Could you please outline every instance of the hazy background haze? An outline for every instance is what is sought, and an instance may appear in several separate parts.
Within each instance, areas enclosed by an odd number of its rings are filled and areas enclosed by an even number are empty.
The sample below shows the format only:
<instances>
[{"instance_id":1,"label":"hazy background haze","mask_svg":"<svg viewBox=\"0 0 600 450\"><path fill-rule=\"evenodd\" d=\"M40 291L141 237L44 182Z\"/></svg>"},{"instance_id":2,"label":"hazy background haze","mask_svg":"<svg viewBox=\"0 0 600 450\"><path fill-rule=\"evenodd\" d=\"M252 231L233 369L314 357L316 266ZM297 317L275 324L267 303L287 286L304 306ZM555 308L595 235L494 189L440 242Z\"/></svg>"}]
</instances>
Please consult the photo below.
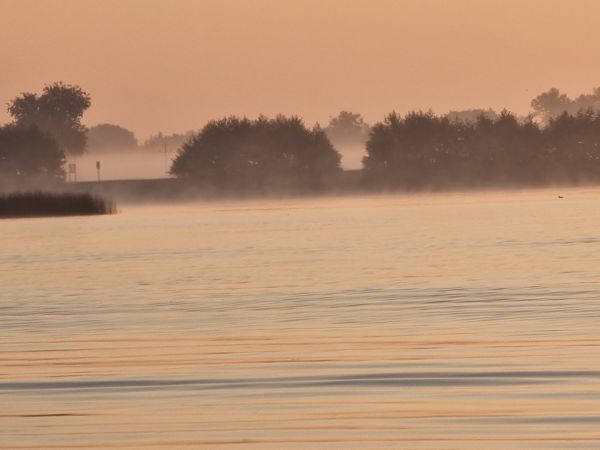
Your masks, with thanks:
<instances>
[{"instance_id":1,"label":"hazy background haze","mask_svg":"<svg viewBox=\"0 0 600 450\"><path fill-rule=\"evenodd\" d=\"M92 95L93 103L84 120L87 125L106 122L119 124L134 131L141 140L158 131L181 132L201 127L207 120L225 115L299 114L309 123L316 121L326 125L328 118L343 109L359 112L371 123L392 110L431 109L437 112L474 107L508 108L522 115L528 111L530 99L554 85L571 96L586 92L598 84L600 41L600 3L593 1L404 1L370 1L306 0L293 2L277 0L159 1L152 0L56 1L0 0L0 38L3 64L0 73L0 103L5 104L21 91L40 91L44 84L57 80L80 85ZM2 107L0 122L10 121Z\"/></svg>"}]
</instances>

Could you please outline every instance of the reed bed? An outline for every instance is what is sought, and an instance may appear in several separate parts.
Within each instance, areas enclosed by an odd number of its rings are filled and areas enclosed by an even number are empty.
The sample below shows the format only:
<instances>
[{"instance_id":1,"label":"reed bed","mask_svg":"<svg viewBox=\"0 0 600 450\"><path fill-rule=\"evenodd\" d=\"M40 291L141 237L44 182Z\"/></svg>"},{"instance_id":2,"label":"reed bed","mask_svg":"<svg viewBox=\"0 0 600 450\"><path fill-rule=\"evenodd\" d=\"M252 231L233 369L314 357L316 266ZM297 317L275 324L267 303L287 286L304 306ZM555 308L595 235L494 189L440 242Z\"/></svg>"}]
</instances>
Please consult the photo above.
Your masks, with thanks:
<instances>
[{"instance_id":1,"label":"reed bed","mask_svg":"<svg viewBox=\"0 0 600 450\"><path fill-rule=\"evenodd\" d=\"M4 194L0 194L0 218L33 217L53 216L90 215L113 214L116 210L113 202L100 197L84 193L51 193L50 192L21 192Z\"/></svg>"}]
</instances>

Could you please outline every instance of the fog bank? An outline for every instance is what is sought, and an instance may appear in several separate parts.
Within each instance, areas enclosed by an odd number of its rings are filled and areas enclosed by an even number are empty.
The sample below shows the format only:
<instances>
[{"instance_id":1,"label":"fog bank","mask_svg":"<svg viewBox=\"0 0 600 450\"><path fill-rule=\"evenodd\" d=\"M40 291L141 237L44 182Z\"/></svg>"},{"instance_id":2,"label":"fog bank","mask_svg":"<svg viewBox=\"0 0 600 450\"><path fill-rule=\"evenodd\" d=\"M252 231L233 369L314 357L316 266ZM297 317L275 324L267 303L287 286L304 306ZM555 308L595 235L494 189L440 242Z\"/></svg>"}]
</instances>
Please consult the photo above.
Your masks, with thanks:
<instances>
[{"instance_id":1,"label":"fog bank","mask_svg":"<svg viewBox=\"0 0 600 450\"><path fill-rule=\"evenodd\" d=\"M165 160L165 154L156 150L142 149L111 151L99 153L87 153L81 156L74 158L69 158L68 163L75 163L77 172L77 181L93 181L97 180L98 176L96 168L96 162L100 162L100 180L138 179L147 179L164 178L168 176L168 172L174 153L168 153Z\"/></svg>"}]
</instances>

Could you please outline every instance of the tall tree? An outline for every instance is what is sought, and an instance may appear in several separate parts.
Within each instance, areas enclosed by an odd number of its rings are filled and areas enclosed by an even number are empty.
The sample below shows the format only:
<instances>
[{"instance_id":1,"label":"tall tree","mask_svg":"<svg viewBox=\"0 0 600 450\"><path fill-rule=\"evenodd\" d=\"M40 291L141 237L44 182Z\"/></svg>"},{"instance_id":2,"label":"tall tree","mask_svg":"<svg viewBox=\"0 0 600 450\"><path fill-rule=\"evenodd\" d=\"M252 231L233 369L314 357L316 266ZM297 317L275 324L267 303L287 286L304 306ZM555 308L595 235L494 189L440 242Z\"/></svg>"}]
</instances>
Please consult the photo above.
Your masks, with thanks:
<instances>
[{"instance_id":1,"label":"tall tree","mask_svg":"<svg viewBox=\"0 0 600 450\"><path fill-rule=\"evenodd\" d=\"M364 120L360 114L347 111L342 111L335 117L330 118L328 126L324 130L327 135L336 146L341 145L363 145L368 138L369 126Z\"/></svg>"},{"instance_id":2,"label":"tall tree","mask_svg":"<svg viewBox=\"0 0 600 450\"><path fill-rule=\"evenodd\" d=\"M364 159L365 174L372 185L410 189L458 187L478 187L487 185L534 184L548 181L545 177L548 151L544 148L543 135L537 123L530 119L520 120L508 111L502 111L495 120L481 114L476 122L449 120L447 116L436 116L432 113L412 112L403 117L393 113L389 115L381 122L374 125L367 146L367 155ZM575 157L579 161L585 161L583 152ZM590 130L591 126L583 124L583 128Z\"/></svg>"},{"instance_id":3,"label":"tall tree","mask_svg":"<svg viewBox=\"0 0 600 450\"><path fill-rule=\"evenodd\" d=\"M20 126L10 124L0 127L0 183L4 185L32 185L62 180L64 176L63 166L64 162L64 153L52 136L40 130L36 125Z\"/></svg>"},{"instance_id":4,"label":"tall tree","mask_svg":"<svg viewBox=\"0 0 600 450\"><path fill-rule=\"evenodd\" d=\"M463 129L468 126L460 122L452 122L446 117L435 116L432 112L412 112L403 117L395 113L388 114L384 121L373 126L367 146L367 155L363 160L367 176L373 181L410 189L436 183L441 179L447 177L446 173L454 168L458 162L459 156L458 145L462 137Z\"/></svg>"},{"instance_id":5,"label":"tall tree","mask_svg":"<svg viewBox=\"0 0 600 450\"><path fill-rule=\"evenodd\" d=\"M279 116L274 119L260 118L254 121L244 118L230 117L208 123L203 129L184 144L173 163L171 173L180 178L221 189L239 192L286 191L311 190L325 187L340 170L340 155L334 148L323 131L319 128L308 129L299 118Z\"/></svg>"},{"instance_id":6,"label":"tall tree","mask_svg":"<svg viewBox=\"0 0 600 450\"><path fill-rule=\"evenodd\" d=\"M600 177L600 112L589 109L580 111L575 115L564 114L552 119L548 125L543 131L545 153L546 173L556 181L574 183L597 181Z\"/></svg>"},{"instance_id":7,"label":"tall tree","mask_svg":"<svg viewBox=\"0 0 600 450\"><path fill-rule=\"evenodd\" d=\"M78 86L65 84L60 81L52 84L45 86L41 95L37 95L33 93L24 93L12 100L8 106L8 111L13 118L16 125L26 127L34 124L41 130L50 134L65 152L72 155L78 155L84 153L86 146L86 128L81 122L82 115L91 105L91 96Z\"/></svg>"},{"instance_id":8,"label":"tall tree","mask_svg":"<svg viewBox=\"0 0 600 450\"><path fill-rule=\"evenodd\" d=\"M108 152L114 150L131 150L137 148L138 143L133 132L120 126L111 124L100 124L90 128L87 132L87 147L90 152Z\"/></svg>"},{"instance_id":9,"label":"tall tree","mask_svg":"<svg viewBox=\"0 0 600 450\"><path fill-rule=\"evenodd\" d=\"M531 106L534 111L534 115L538 117L543 123L548 123L553 118L565 112L570 112L572 105L572 100L565 94L561 94L559 90L555 88L552 88L545 92L539 95L531 101Z\"/></svg>"}]
</instances>

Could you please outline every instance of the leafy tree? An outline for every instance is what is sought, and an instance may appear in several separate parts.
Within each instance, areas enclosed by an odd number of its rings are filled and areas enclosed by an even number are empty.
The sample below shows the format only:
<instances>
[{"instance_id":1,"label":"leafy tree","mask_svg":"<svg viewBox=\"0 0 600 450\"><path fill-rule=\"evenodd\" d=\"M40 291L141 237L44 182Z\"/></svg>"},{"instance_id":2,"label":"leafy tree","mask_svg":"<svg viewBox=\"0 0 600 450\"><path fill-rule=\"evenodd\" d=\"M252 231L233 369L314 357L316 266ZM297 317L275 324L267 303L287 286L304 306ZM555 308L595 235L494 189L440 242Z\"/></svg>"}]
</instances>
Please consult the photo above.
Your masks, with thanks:
<instances>
[{"instance_id":1,"label":"leafy tree","mask_svg":"<svg viewBox=\"0 0 600 450\"><path fill-rule=\"evenodd\" d=\"M86 128L81 122L82 115L91 105L90 95L77 86L57 82L50 85L45 86L41 95L37 95L33 93L24 93L12 100L8 106L8 111L13 118L16 125L23 127L35 125L41 130L50 134L67 154L78 155L84 152L86 145Z\"/></svg>"},{"instance_id":2,"label":"leafy tree","mask_svg":"<svg viewBox=\"0 0 600 450\"><path fill-rule=\"evenodd\" d=\"M570 98L565 94L561 94L559 90L555 88L551 88L550 90L539 95L531 101L531 106L534 111L534 114L546 124L551 118L570 110L572 102Z\"/></svg>"},{"instance_id":3,"label":"leafy tree","mask_svg":"<svg viewBox=\"0 0 600 450\"><path fill-rule=\"evenodd\" d=\"M441 117L432 113L412 112L403 117L393 113L387 116L383 122L374 125L367 146L367 155L364 159L365 174L372 184L407 189L462 187L479 187L488 185L525 184L536 184L544 181L546 163L547 159L543 144L542 133L538 125L530 119L522 121L508 111L504 111L494 119L480 115L476 122L450 121L447 116Z\"/></svg>"},{"instance_id":4,"label":"leafy tree","mask_svg":"<svg viewBox=\"0 0 600 450\"><path fill-rule=\"evenodd\" d=\"M468 170L464 174L467 184L477 186L495 184L520 183L518 184L536 183L541 175L538 164L540 155L540 129L531 119L522 122L513 114L505 110L495 120L481 116L468 132L464 139L465 152Z\"/></svg>"},{"instance_id":5,"label":"leafy tree","mask_svg":"<svg viewBox=\"0 0 600 450\"><path fill-rule=\"evenodd\" d=\"M600 111L600 86L593 89L591 94L583 94L573 99L564 94L561 94L558 89L553 88L541 94L531 101L531 105L534 111L534 114L542 123L547 124L553 119L565 113L575 117L580 112L588 110Z\"/></svg>"},{"instance_id":6,"label":"leafy tree","mask_svg":"<svg viewBox=\"0 0 600 450\"><path fill-rule=\"evenodd\" d=\"M239 192L255 192L313 190L325 187L340 170L340 156L333 147L326 135L320 128L307 129L300 118L279 116L273 119L262 117L256 120L234 117L225 118L208 123L202 130L183 145L172 165L171 173L179 178L224 190Z\"/></svg>"},{"instance_id":7,"label":"leafy tree","mask_svg":"<svg viewBox=\"0 0 600 450\"><path fill-rule=\"evenodd\" d=\"M458 122L452 122L446 117L435 116L432 112L412 112L403 117L395 113L388 114L384 121L373 126L367 146L367 156L363 159L366 175L373 181L407 189L419 188L427 184L435 183L447 177L447 173L459 162L460 154L458 147L465 125Z\"/></svg>"},{"instance_id":8,"label":"leafy tree","mask_svg":"<svg viewBox=\"0 0 600 450\"><path fill-rule=\"evenodd\" d=\"M589 109L594 110L600 110L600 87L593 88L592 94L582 94L573 100L574 109L573 107L570 112L575 114Z\"/></svg>"},{"instance_id":9,"label":"leafy tree","mask_svg":"<svg viewBox=\"0 0 600 450\"><path fill-rule=\"evenodd\" d=\"M362 158L364 155L365 144L368 138L370 129L369 125L364 121L361 115L347 111L341 111L337 116L330 118L329 123L324 130L328 137L336 148L341 152L343 165L346 169L355 169L360 167Z\"/></svg>"},{"instance_id":10,"label":"leafy tree","mask_svg":"<svg viewBox=\"0 0 600 450\"><path fill-rule=\"evenodd\" d=\"M546 173L551 177L550 181L577 183L600 179L600 112L589 109L580 111L575 115L570 115L566 113L552 119L543 132L546 167Z\"/></svg>"},{"instance_id":11,"label":"leafy tree","mask_svg":"<svg viewBox=\"0 0 600 450\"><path fill-rule=\"evenodd\" d=\"M363 145L368 138L369 129L369 125L365 123L361 115L347 111L342 111L335 117L330 118L328 126L324 130L328 137L336 146L341 145L352 145L356 144Z\"/></svg>"},{"instance_id":12,"label":"leafy tree","mask_svg":"<svg viewBox=\"0 0 600 450\"><path fill-rule=\"evenodd\" d=\"M90 152L103 152L115 150L128 150L137 148L138 143L134 133L120 126L111 124L100 124L90 128L87 132L87 145Z\"/></svg>"},{"instance_id":13,"label":"leafy tree","mask_svg":"<svg viewBox=\"0 0 600 450\"><path fill-rule=\"evenodd\" d=\"M64 179L63 165L65 161L64 153L53 138L39 129L35 124L24 127L10 124L0 127L0 179L5 186L20 185L34 185L40 183L54 182Z\"/></svg>"}]
</instances>

